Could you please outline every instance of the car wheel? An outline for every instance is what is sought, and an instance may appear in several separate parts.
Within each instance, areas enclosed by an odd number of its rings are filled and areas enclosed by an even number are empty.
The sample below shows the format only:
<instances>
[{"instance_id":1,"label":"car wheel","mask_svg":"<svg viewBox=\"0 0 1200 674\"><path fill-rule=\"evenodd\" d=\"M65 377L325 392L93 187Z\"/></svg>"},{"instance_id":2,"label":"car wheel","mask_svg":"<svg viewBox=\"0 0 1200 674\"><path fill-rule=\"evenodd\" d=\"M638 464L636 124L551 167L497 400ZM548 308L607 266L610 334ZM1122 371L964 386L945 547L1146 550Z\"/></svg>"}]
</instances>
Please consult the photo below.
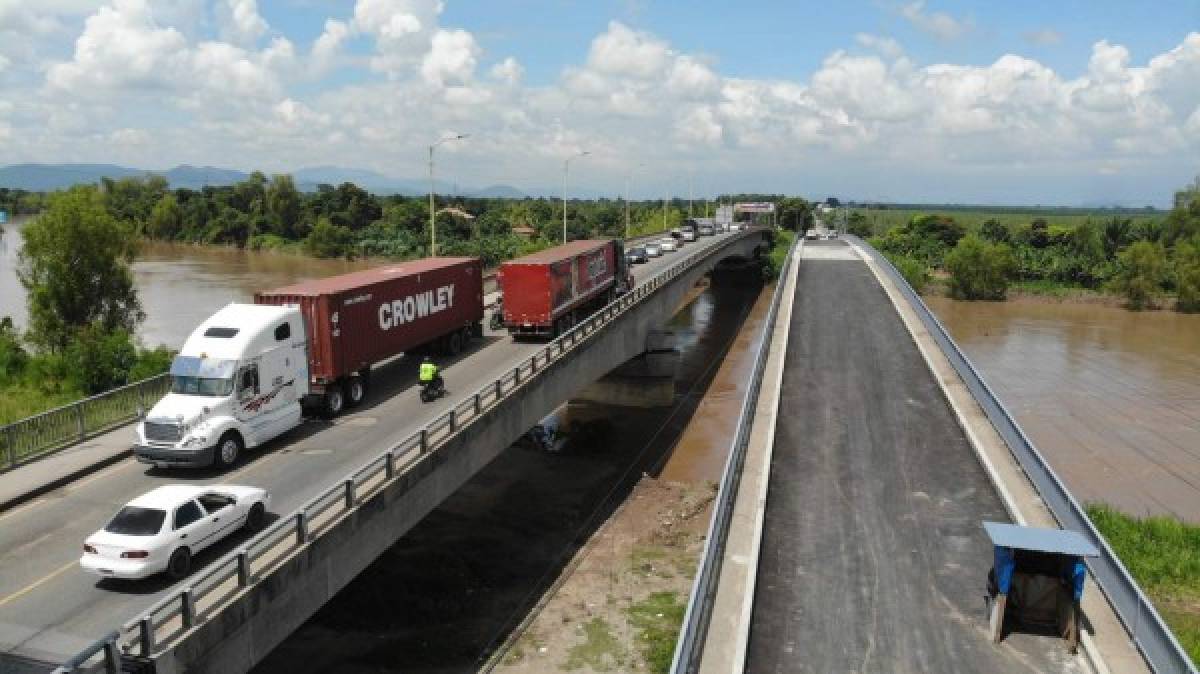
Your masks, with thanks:
<instances>
[{"instance_id":1,"label":"car wheel","mask_svg":"<svg viewBox=\"0 0 1200 674\"><path fill-rule=\"evenodd\" d=\"M353 376L347 381L346 388L346 398L349 406L356 406L362 402L365 397L365 382L361 376Z\"/></svg>"},{"instance_id":2,"label":"car wheel","mask_svg":"<svg viewBox=\"0 0 1200 674\"><path fill-rule=\"evenodd\" d=\"M169 577L174 580L179 580L187 576L190 570L191 560L190 551L186 548L179 548L173 552L169 559L166 572Z\"/></svg>"},{"instance_id":3,"label":"car wheel","mask_svg":"<svg viewBox=\"0 0 1200 674\"><path fill-rule=\"evenodd\" d=\"M242 446L240 438L234 433L228 433L223 435L218 443L215 454L215 462L219 467L226 468L231 467L238 459Z\"/></svg>"},{"instance_id":4,"label":"car wheel","mask_svg":"<svg viewBox=\"0 0 1200 674\"><path fill-rule=\"evenodd\" d=\"M345 397L341 386L334 385L328 388L324 396L325 410L326 416L331 418L336 417L341 414L345 406Z\"/></svg>"},{"instance_id":5,"label":"car wheel","mask_svg":"<svg viewBox=\"0 0 1200 674\"><path fill-rule=\"evenodd\" d=\"M249 512L244 526L249 532L257 532L261 530L265 522L265 506L261 503L255 503L251 508Z\"/></svg>"}]
</instances>

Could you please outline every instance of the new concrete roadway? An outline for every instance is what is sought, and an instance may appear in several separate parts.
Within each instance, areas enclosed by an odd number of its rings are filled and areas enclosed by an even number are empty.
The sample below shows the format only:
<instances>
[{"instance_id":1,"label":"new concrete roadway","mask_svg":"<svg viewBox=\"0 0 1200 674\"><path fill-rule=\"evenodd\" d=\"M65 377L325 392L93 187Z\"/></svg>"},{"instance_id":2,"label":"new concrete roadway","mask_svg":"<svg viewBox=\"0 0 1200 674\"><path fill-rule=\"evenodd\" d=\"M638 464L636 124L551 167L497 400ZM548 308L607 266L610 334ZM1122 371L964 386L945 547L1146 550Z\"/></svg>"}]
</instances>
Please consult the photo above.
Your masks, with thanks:
<instances>
[{"instance_id":1,"label":"new concrete roadway","mask_svg":"<svg viewBox=\"0 0 1200 674\"><path fill-rule=\"evenodd\" d=\"M779 408L746 669L753 673L834 672L1081 672L1079 659L1068 655L1062 640L1016 633L995 647L987 636L984 609L985 581L992 549L979 522L983 520L1008 521L1006 510L900 317L867 266L841 241L809 241L800 264Z\"/></svg>"},{"instance_id":2,"label":"new concrete roadway","mask_svg":"<svg viewBox=\"0 0 1200 674\"><path fill-rule=\"evenodd\" d=\"M414 388L416 364L401 358L374 371L372 388L364 405L333 421L311 420L265 447L247 452L239 465L230 471L161 471L128 459L0 515L0 671L16 670L19 657L58 663L152 604L172 586L163 579L131 583L103 580L82 572L77 563L85 536L101 527L121 505L144 492L166 483L239 483L266 487L271 493L274 513L289 513L385 448L401 441L484 383L497 377L542 346L535 343L516 343L506 335L488 332L471 351L443 364L449 395L432 404L421 404ZM689 253L715 244L730 234L707 238L634 268L640 282ZM220 557L244 539L240 534L196 557L196 569ZM91 441L122 448L131 442L132 432L128 426Z\"/></svg>"}]
</instances>

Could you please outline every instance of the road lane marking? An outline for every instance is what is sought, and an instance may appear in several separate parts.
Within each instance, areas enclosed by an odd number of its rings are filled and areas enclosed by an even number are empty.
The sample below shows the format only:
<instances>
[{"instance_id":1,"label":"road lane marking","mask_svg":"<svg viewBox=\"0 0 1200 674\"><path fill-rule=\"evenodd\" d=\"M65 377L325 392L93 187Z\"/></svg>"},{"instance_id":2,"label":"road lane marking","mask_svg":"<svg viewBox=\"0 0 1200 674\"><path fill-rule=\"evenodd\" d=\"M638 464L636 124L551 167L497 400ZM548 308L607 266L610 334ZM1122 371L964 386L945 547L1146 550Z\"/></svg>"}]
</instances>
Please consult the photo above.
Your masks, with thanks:
<instances>
[{"instance_id":1,"label":"road lane marking","mask_svg":"<svg viewBox=\"0 0 1200 674\"><path fill-rule=\"evenodd\" d=\"M20 590L3 598L0 598L0 607L5 605L23 596L75 566L79 562L72 560L54 571Z\"/></svg>"},{"instance_id":2,"label":"road lane marking","mask_svg":"<svg viewBox=\"0 0 1200 674\"><path fill-rule=\"evenodd\" d=\"M59 492L69 493L89 484L130 465L137 465L137 461L133 461L133 457L128 457L85 478L71 482L23 504L19 505L0 514L0 522L12 516L23 512L35 506L52 502L56 499L48 495Z\"/></svg>"}]
</instances>

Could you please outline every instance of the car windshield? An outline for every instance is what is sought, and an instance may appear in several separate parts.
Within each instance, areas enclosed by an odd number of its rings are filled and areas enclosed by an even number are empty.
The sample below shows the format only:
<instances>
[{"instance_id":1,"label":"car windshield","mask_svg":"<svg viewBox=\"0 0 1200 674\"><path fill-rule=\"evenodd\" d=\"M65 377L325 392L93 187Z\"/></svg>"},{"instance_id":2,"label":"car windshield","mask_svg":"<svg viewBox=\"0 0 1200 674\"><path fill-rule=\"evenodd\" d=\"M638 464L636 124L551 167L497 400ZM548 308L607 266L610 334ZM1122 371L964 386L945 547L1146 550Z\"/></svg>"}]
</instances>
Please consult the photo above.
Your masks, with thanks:
<instances>
[{"instance_id":1,"label":"car windshield","mask_svg":"<svg viewBox=\"0 0 1200 674\"><path fill-rule=\"evenodd\" d=\"M178 394L221 397L232 394L237 360L203 358L180 355L173 360L170 372L172 377L171 392Z\"/></svg>"},{"instance_id":2,"label":"car windshield","mask_svg":"<svg viewBox=\"0 0 1200 674\"><path fill-rule=\"evenodd\" d=\"M233 388L233 379L219 379L188 376L173 376L171 383L171 392L178 394L220 397L231 395Z\"/></svg>"},{"instance_id":3,"label":"car windshield","mask_svg":"<svg viewBox=\"0 0 1200 674\"><path fill-rule=\"evenodd\" d=\"M166 512L162 510L130 506L124 506L104 528L106 532L125 535L148 536L159 533L165 518Z\"/></svg>"}]
</instances>

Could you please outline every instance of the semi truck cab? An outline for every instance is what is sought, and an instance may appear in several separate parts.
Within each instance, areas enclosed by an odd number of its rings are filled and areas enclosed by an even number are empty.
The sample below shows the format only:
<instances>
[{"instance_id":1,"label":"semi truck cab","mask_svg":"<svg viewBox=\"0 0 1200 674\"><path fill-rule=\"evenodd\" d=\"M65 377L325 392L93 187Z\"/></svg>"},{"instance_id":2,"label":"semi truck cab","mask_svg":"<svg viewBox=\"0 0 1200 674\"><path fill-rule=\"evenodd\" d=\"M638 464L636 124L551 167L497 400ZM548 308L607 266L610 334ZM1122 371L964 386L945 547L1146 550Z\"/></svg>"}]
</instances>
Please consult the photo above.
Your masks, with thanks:
<instances>
[{"instance_id":1,"label":"semi truck cab","mask_svg":"<svg viewBox=\"0 0 1200 674\"><path fill-rule=\"evenodd\" d=\"M158 466L232 466L243 449L256 447L301 423L301 401L309 386L306 332L300 311L297 307L234 304L220 310L193 331L170 367L171 389L136 426L133 453L139 461Z\"/></svg>"}]
</instances>

